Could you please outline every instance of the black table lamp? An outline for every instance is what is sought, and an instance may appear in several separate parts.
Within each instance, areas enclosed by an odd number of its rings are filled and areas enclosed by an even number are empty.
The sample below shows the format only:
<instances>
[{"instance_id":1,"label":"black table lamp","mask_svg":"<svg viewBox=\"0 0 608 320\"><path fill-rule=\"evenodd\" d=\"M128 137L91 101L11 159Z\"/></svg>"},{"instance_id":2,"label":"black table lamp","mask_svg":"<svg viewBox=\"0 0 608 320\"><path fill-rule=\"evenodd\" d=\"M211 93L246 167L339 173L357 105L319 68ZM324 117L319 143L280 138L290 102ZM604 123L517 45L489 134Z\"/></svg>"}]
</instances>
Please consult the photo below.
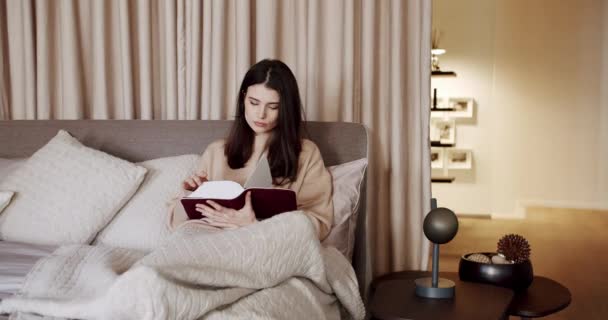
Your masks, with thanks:
<instances>
[{"instance_id":1,"label":"black table lamp","mask_svg":"<svg viewBox=\"0 0 608 320\"><path fill-rule=\"evenodd\" d=\"M450 298L454 297L455 289L455 285L453 281L442 278L438 278L439 266L439 245L446 243L452 240L458 231L458 221L454 212L446 208L437 208L430 211L424 220L423 228L425 236L433 243L432 277L420 278L415 280L415 291L416 295L426 298Z\"/></svg>"}]
</instances>

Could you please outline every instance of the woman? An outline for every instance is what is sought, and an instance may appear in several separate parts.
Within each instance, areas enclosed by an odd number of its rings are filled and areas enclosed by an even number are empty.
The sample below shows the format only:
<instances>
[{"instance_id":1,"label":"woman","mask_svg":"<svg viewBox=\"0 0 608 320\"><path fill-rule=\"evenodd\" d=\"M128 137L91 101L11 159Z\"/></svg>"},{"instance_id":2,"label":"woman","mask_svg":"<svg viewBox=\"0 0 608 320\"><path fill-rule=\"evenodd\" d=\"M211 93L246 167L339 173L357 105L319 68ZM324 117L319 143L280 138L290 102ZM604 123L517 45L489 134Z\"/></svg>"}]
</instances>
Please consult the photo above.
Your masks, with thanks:
<instances>
[{"instance_id":1,"label":"woman","mask_svg":"<svg viewBox=\"0 0 608 320\"><path fill-rule=\"evenodd\" d=\"M199 162L198 173L184 181L184 193L194 190L207 180L233 180L243 185L262 156L266 156L270 165L274 187L287 188L295 191L299 210L307 214L316 227L320 239L324 239L329 232L333 218L332 187L331 176L325 167L318 148L312 141L302 138L302 107L297 82L289 67L279 60L262 60L251 67L244 77L239 91L236 118L227 139L214 142L207 147ZM251 206L250 194L247 194L245 206L239 210L228 209L210 201L207 206L200 204L196 208L205 217L200 220L189 220L180 204L170 214L170 227L175 228L184 223L196 223L216 228L227 229L242 227L256 222L255 213Z\"/></svg>"}]
</instances>

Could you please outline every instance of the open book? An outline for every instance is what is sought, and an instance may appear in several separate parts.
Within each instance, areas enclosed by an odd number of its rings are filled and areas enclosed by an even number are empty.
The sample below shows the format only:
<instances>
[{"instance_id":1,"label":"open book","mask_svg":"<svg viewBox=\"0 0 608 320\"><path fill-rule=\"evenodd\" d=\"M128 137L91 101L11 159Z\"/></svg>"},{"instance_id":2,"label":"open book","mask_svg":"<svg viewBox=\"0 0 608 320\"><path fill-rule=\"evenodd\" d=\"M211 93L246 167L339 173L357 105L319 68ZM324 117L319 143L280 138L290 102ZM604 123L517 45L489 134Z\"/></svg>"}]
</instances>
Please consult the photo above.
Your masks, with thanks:
<instances>
[{"instance_id":1,"label":"open book","mask_svg":"<svg viewBox=\"0 0 608 320\"><path fill-rule=\"evenodd\" d=\"M206 204L208 200L212 200L222 206L238 210L242 208L245 204L246 193L251 191L251 199L256 218L260 220L268 218L280 213L296 210L297 208L296 194L293 190L285 189L276 189L272 187L272 178L268 161L266 157L262 157L258 163L256 168L247 181L244 187L233 181L209 181L205 182L189 195L181 199L181 203L190 219L198 219L203 218L202 214L196 210L196 204L201 203Z\"/></svg>"}]
</instances>

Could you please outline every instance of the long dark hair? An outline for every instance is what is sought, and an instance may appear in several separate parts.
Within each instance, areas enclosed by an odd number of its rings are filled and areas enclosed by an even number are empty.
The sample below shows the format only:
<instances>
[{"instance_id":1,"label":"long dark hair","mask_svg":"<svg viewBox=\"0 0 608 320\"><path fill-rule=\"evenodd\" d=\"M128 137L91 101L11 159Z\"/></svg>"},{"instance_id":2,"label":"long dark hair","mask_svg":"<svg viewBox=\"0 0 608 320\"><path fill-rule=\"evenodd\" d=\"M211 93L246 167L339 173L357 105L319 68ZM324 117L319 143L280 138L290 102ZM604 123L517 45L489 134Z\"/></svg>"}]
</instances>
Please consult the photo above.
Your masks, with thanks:
<instances>
[{"instance_id":1,"label":"long dark hair","mask_svg":"<svg viewBox=\"0 0 608 320\"><path fill-rule=\"evenodd\" d=\"M287 181L293 181L297 178L299 156L302 148L301 142L302 136L302 105L295 76L286 64L278 60L271 60L265 59L252 66L245 75L239 90L235 120L225 145L225 153L229 166L233 169L243 168L253 153L253 149L255 134L245 120L245 98L248 87L263 83L265 87L276 91L280 97L278 118L277 125L273 130L268 143L268 159L274 183L280 185Z\"/></svg>"}]
</instances>

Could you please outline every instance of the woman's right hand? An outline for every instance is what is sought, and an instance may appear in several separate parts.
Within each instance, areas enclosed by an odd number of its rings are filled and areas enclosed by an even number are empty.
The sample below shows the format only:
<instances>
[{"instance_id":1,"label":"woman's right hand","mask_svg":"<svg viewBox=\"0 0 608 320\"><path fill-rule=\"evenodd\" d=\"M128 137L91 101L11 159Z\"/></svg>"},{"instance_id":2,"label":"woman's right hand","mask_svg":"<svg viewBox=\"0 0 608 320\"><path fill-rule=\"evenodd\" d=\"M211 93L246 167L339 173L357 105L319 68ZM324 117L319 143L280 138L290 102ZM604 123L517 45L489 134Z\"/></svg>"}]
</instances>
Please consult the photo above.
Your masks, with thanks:
<instances>
[{"instance_id":1,"label":"woman's right hand","mask_svg":"<svg viewBox=\"0 0 608 320\"><path fill-rule=\"evenodd\" d=\"M183 189L189 191L193 191L195 190L206 181L208 181L207 177L207 173L203 171L201 171L184 180L183 185Z\"/></svg>"}]
</instances>

